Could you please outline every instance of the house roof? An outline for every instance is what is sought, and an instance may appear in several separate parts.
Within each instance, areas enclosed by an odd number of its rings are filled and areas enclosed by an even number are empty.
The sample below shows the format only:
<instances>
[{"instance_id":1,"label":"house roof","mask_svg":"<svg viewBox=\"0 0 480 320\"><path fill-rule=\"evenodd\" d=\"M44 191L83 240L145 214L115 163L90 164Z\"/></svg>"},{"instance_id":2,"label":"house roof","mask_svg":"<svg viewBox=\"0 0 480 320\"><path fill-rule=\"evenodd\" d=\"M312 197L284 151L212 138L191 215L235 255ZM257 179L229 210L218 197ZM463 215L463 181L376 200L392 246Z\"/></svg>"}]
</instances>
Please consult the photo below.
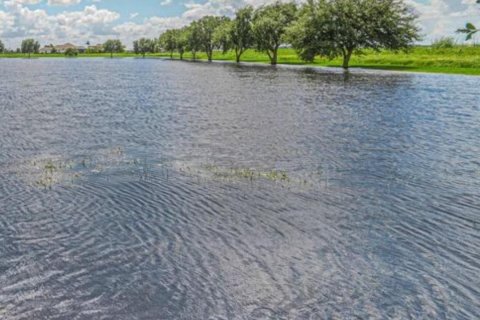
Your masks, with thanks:
<instances>
[{"instance_id":1,"label":"house roof","mask_svg":"<svg viewBox=\"0 0 480 320\"><path fill-rule=\"evenodd\" d=\"M61 49L76 48L76 46L70 43L65 43L67 44L59 45L55 46L56 49Z\"/></svg>"}]
</instances>

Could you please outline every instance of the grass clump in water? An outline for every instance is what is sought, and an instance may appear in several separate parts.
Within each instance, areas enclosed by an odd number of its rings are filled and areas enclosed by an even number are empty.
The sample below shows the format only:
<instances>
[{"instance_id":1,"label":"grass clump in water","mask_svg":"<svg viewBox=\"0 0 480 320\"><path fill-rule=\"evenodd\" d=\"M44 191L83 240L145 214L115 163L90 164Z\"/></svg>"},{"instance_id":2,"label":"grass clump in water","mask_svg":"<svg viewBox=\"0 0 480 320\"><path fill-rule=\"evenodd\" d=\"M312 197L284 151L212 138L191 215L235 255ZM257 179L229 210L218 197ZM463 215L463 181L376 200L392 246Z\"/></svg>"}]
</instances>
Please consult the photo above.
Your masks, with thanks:
<instances>
[{"instance_id":1,"label":"grass clump in water","mask_svg":"<svg viewBox=\"0 0 480 320\"><path fill-rule=\"evenodd\" d=\"M286 171L273 170L265 171L261 171L249 168L223 168L211 165L208 165L204 168L209 172L210 172L216 177L228 179L238 179L254 181L255 180L263 179L276 182L286 182L291 181Z\"/></svg>"}]
</instances>

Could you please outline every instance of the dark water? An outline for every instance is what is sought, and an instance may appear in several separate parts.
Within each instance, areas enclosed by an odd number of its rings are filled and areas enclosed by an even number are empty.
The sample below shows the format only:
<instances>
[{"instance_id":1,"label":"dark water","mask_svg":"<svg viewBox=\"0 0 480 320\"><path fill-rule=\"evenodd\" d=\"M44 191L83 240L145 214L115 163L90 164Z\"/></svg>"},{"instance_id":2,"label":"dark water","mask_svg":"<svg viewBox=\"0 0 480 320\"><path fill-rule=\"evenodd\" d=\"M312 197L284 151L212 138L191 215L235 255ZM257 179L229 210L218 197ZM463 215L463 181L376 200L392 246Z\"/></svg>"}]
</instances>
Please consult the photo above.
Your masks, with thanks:
<instances>
[{"instance_id":1,"label":"dark water","mask_svg":"<svg viewBox=\"0 0 480 320\"><path fill-rule=\"evenodd\" d=\"M347 77L343 73L282 68L198 64L150 60L0 60L0 319L455 319L479 319L480 306L480 78L456 76L401 74L355 71Z\"/></svg>"}]
</instances>

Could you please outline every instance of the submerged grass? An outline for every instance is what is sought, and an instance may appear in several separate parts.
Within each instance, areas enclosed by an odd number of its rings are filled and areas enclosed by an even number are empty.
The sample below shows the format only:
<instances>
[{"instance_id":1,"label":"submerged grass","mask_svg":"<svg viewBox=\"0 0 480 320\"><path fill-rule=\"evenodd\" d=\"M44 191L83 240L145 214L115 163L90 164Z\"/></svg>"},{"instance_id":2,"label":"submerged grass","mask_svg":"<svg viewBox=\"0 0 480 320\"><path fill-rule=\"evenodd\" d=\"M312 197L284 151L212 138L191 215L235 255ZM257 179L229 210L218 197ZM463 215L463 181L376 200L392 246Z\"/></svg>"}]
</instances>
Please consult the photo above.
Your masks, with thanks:
<instances>
[{"instance_id":1,"label":"submerged grass","mask_svg":"<svg viewBox=\"0 0 480 320\"><path fill-rule=\"evenodd\" d=\"M480 46L463 46L459 45L452 48L436 48L428 46L417 46L413 48L408 52L394 52L386 50L378 52L368 50L361 54L357 54L352 57L351 64L351 68L362 68L386 70L418 72L446 73L453 74L480 75ZM282 48L279 52L278 63L290 65L322 66L329 67L341 67L342 62L341 59L330 60L319 57L312 63L306 63L299 59L295 51L290 48ZM242 57L242 62L259 63L268 64L269 60L266 54L252 50L248 50ZM224 53L216 51L212 59L220 61L235 61L235 56L233 52ZM110 59L110 54L100 53L96 54L79 54L77 58L105 58ZM64 54L35 54L31 58L65 58ZM27 55L14 53L15 54L0 54L0 58L23 58L27 59ZM126 53L115 54L113 58L125 58L132 57L141 58L141 56L126 52ZM146 58L168 58L170 54L164 53L150 54ZM199 60L207 60L206 54L200 53L196 55ZM184 59L192 59L191 53L185 53ZM178 59L179 55L175 53L174 58Z\"/></svg>"},{"instance_id":2,"label":"submerged grass","mask_svg":"<svg viewBox=\"0 0 480 320\"><path fill-rule=\"evenodd\" d=\"M57 185L66 186L73 185L79 178L91 175L98 175L108 173L110 169L119 170L124 169L137 177L144 178L147 173L147 166L146 161L142 161L137 159L128 157L125 153L124 149L119 147L98 150L91 154L78 157L70 157L46 155L41 155L31 159L21 162L16 162L10 167L10 171L14 173L29 185L40 188L49 189Z\"/></svg>"},{"instance_id":3,"label":"submerged grass","mask_svg":"<svg viewBox=\"0 0 480 320\"><path fill-rule=\"evenodd\" d=\"M276 182L286 182L291 181L286 171L273 170L265 171L261 171L249 168L224 168L216 166L210 165L206 165L205 169L210 172L216 177L224 178L229 179L241 179L253 181L259 179L264 179Z\"/></svg>"}]
</instances>

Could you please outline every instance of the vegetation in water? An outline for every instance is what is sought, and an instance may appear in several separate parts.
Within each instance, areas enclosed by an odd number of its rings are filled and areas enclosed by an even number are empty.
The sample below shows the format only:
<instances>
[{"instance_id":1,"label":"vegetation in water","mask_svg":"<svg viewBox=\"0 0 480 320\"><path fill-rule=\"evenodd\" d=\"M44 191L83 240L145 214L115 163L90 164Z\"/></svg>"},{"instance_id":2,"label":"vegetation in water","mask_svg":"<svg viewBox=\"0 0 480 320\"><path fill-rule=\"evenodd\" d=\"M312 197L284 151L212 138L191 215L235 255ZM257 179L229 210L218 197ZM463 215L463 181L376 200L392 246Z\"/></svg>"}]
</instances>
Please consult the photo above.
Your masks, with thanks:
<instances>
[{"instance_id":1,"label":"vegetation in water","mask_svg":"<svg viewBox=\"0 0 480 320\"><path fill-rule=\"evenodd\" d=\"M252 181L259 179L264 179L277 182L286 182L291 181L286 171L274 170L262 171L249 168L224 168L216 166L210 165L206 165L205 169L212 173L216 177L231 179L244 179Z\"/></svg>"},{"instance_id":2,"label":"vegetation in water","mask_svg":"<svg viewBox=\"0 0 480 320\"><path fill-rule=\"evenodd\" d=\"M328 184L329 176L320 170L314 172L294 173L287 171L289 170L255 168L238 166L225 166L210 164L203 165L193 163L177 162L177 161L167 165L172 171L189 176L196 177L200 181L218 180L229 183L242 182L255 183L268 182L277 184L282 187L293 188L297 189L317 187Z\"/></svg>"},{"instance_id":3,"label":"vegetation in water","mask_svg":"<svg viewBox=\"0 0 480 320\"><path fill-rule=\"evenodd\" d=\"M9 171L14 173L28 184L35 187L49 189L57 185L66 186L71 185L81 178L90 175L96 175L107 174L110 170L114 170L122 168L135 176L143 178L148 174L148 164L144 161L135 158L131 158L126 155L123 148L119 147L98 150L94 153L87 155L74 157L54 156L49 155L39 156L26 161L16 163L11 166Z\"/></svg>"}]
</instances>

